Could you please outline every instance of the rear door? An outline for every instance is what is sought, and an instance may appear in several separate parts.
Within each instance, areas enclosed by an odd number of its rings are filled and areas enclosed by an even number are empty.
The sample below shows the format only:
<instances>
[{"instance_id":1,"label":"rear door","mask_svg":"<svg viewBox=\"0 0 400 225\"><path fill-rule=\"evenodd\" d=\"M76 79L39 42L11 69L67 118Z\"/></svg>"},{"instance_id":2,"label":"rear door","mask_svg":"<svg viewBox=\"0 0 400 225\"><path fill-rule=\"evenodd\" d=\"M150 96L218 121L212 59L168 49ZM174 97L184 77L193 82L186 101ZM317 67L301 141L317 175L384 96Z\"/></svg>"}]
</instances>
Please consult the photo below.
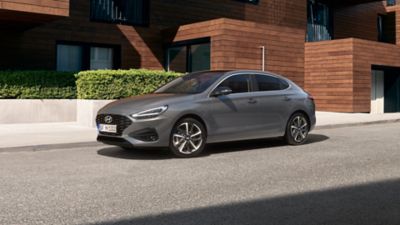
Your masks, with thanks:
<instances>
[{"instance_id":1,"label":"rear door","mask_svg":"<svg viewBox=\"0 0 400 225\"><path fill-rule=\"evenodd\" d=\"M256 109L257 113L253 118L259 122L259 125L257 127L258 132L264 136L269 136L271 137L284 135L286 124L290 114L292 99L288 91L289 85L286 81L280 78L271 75L259 74L254 74L253 77L253 82L254 90L253 95L256 102L257 100Z\"/></svg>"}]
</instances>

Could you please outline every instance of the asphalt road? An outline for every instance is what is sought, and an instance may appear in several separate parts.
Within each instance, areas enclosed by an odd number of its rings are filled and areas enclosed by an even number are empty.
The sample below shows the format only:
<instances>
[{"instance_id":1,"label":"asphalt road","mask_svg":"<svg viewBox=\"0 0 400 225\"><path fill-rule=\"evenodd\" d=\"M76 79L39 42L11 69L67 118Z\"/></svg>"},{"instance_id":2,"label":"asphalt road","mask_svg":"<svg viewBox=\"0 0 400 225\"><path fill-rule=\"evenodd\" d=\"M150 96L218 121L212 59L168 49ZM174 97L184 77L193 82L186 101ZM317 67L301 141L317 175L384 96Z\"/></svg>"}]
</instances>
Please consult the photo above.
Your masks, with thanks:
<instances>
[{"instance_id":1,"label":"asphalt road","mask_svg":"<svg viewBox=\"0 0 400 225\"><path fill-rule=\"evenodd\" d=\"M313 131L309 144L297 147L286 146L278 140L265 140L208 146L207 153L196 159L175 159L167 152L161 150L133 151L129 152L113 147L94 147L28 152L0 153L0 224L171 224L184 225L285 224L306 225L353 224L400 225L400 123Z\"/></svg>"}]
</instances>

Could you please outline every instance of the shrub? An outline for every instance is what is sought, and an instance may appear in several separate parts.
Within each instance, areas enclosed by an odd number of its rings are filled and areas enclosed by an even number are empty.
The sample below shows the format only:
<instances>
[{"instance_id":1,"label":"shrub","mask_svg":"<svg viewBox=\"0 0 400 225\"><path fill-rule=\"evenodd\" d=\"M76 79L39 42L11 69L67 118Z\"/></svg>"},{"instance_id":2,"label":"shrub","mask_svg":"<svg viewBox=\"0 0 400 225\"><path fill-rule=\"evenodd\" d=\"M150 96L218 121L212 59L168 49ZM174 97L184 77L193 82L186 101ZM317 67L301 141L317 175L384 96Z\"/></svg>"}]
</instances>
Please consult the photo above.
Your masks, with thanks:
<instances>
[{"instance_id":1,"label":"shrub","mask_svg":"<svg viewBox=\"0 0 400 225\"><path fill-rule=\"evenodd\" d=\"M0 71L0 99L72 99L76 98L76 91L75 78L73 73L66 72L44 71Z\"/></svg>"},{"instance_id":2,"label":"shrub","mask_svg":"<svg viewBox=\"0 0 400 225\"><path fill-rule=\"evenodd\" d=\"M131 69L129 70L107 70L85 71L80 72L76 76L77 91L79 99L117 99L131 96L144 94L152 92L164 84L182 75L180 73L140 69Z\"/></svg>"}]
</instances>

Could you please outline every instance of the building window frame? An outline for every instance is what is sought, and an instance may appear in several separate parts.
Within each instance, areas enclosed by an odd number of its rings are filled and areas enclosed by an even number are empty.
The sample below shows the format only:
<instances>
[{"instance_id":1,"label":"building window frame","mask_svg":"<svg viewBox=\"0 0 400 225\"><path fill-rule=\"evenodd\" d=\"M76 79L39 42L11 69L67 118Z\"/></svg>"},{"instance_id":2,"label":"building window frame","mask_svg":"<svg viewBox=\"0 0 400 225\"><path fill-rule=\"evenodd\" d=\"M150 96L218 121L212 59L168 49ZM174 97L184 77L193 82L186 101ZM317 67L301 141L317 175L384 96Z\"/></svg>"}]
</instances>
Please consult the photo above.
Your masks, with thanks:
<instances>
[{"instance_id":1,"label":"building window frame","mask_svg":"<svg viewBox=\"0 0 400 225\"><path fill-rule=\"evenodd\" d=\"M182 47L186 48L186 72L193 72L192 63L192 53L191 49L193 45L208 44L210 44L210 60L211 58L211 38L209 37L204 37L206 38L201 38L188 40L175 42L168 44L164 47L165 51L164 69L167 71L170 71L170 57L169 50L173 48L177 48Z\"/></svg>"},{"instance_id":2,"label":"building window frame","mask_svg":"<svg viewBox=\"0 0 400 225\"><path fill-rule=\"evenodd\" d=\"M397 0L386 0L387 7L388 6L393 6L397 5Z\"/></svg>"},{"instance_id":3,"label":"building window frame","mask_svg":"<svg viewBox=\"0 0 400 225\"><path fill-rule=\"evenodd\" d=\"M91 48L97 47L100 48L110 48L113 50L112 63L112 69L120 69L121 67L121 46L119 45L114 44L94 43L87 42L71 41L57 40L55 46L55 70L57 70L57 68L58 54L57 49L59 45L63 45L78 46L82 48L82 54L81 71L86 70L90 70L91 64Z\"/></svg>"},{"instance_id":4,"label":"building window frame","mask_svg":"<svg viewBox=\"0 0 400 225\"><path fill-rule=\"evenodd\" d=\"M93 22L97 22L113 24L129 25L136 26L141 26L148 27L150 23L150 0L141 0L142 2L142 6L143 8L141 10L143 14L141 20L141 22L136 21L119 19L101 18L96 16L95 13L95 6L97 2L102 0L91 0L90 1L90 21ZM104 0L102 1L107 1L111 2L115 0ZM135 1L133 0L124 0L127 1Z\"/></svg>"},{"instance_id":5,"label":"building window frame","mask_svg":"<svg viewBox=\"0 0 400 225\"><path fill-rule=\"evenodd\" d=\"M328 2L329 3L322 2L318 0L307 0L307 17L306 38L306 42L315 42L329 40L334 40L334 14L332 4Z\"/></svg>"}]
</instances>

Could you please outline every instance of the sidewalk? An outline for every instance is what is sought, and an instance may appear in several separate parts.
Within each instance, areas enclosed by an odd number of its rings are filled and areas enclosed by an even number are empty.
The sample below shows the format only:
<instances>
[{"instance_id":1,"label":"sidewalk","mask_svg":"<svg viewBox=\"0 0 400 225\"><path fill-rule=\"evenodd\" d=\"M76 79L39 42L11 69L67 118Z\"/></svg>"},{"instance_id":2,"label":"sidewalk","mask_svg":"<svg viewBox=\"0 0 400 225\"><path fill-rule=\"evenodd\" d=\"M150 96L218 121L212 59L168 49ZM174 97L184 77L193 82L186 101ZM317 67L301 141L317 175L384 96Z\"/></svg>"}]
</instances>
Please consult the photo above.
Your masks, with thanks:
<instances>
[{"instance_id":1,"label":"sidewalk","mask_svg":"<svg viewBox=\"0 0 400 225\"><path fill-rule=\"evenodd\" d=\"M96 146L101 144L96 142L97 132L95 128L91 128L79 126L75 123L39 123L29 124L25 123L23 124L0 124L0 152L23 150L36 150L62 148L78 146ZM375 115L369 114L338 113L324 112L317 112L317 123L316 130L321 129L360 125L367 124L395 122L400 122L400 113Z\"/></svg>"},{"instance_id":2,"label":"sidewalk","mask_svg":"<svg viewBox=\"0 0 400 225\"><path fill-rule=\"evenodd\" d=\"M80 126L73 122L69 122L67 123L39 123L7 124L0 124L0 152L6 148L32 147L35 146L39 149L47 146L54 147L62 147L63 144L70 144L81 145L96 142L97 132L95 128L84 127Z\"/></svg>"}]
</instances>

